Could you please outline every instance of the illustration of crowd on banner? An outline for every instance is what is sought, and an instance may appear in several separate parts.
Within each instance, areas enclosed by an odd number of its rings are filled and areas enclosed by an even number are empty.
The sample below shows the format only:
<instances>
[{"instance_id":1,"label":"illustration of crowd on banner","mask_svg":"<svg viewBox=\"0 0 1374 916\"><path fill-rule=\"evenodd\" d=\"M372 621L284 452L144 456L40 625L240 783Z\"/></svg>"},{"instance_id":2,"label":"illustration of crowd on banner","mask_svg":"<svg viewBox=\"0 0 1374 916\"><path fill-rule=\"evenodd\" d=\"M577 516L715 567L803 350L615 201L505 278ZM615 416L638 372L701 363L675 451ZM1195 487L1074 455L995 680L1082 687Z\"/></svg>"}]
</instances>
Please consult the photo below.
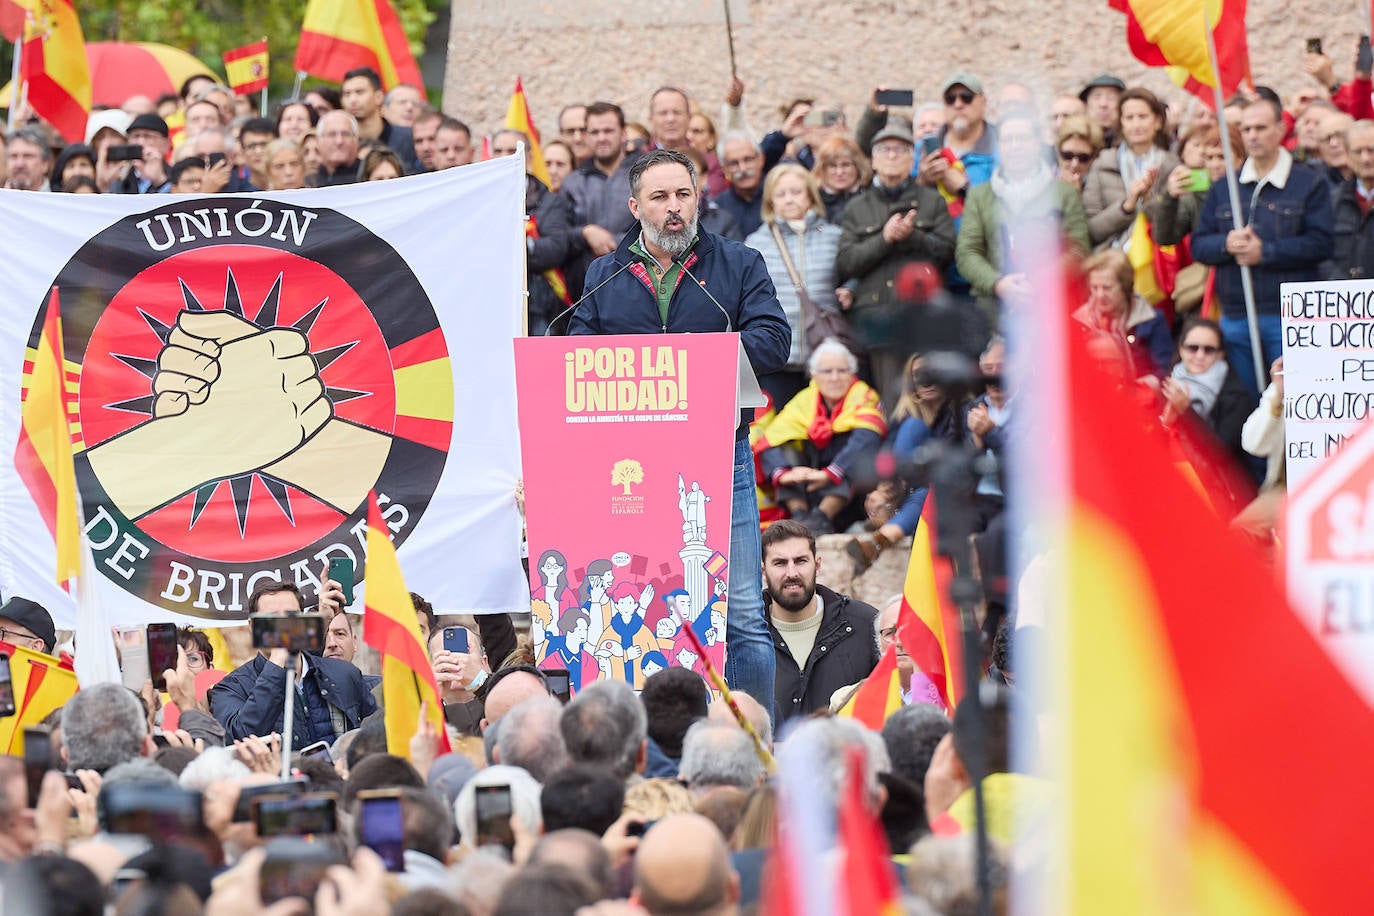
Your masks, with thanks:
<instances>
[{"instance_id":1,"label":"illustration of crowd on banner","mask_svg":"<svg viewBox=\"0 0 1374 916\"><path fill-rule=\"evenodd\" d=\"M372 911L441 912L428 889L478 912L562 912L619 897L635 912L899 912L974 912L984 878L1004 913L1008 883L1053 808L1067 814L1065 899L1032 912L1174 912L1279 887L1295 911L1374 913L1374 884L1352 882L1374 798L1315 768L1374 756L1374 542L1374 219L1374 55L1368 39L1307 40L1300 72L1251 72L1244 0L1105 0L1103 26L1125 34L1116 69L1161 68L1134 86L1115 75L997 79L951 54L943 77L912 89L876 88L857 110L820 98L794 98L766 125L732 49L729 87L641 87L621 100L567 97L538 112L524 93L542 74L488 74L515 87L500 125L461 120L461 101L434 107L389 0L309 1L294 49L250 31L213 66L160 43L86 42L74 0L0 0L0 32L17 52L0 193L0 448L15 468L0 480L0 783L36 815L0 842L6 902L95 888L88 912L159 885L174 867L160 845L119 871L114 887L45 867L97 835L150 829L120 819L121 777L147 753L194 822L187 843L220 877L174 876L203 899L284 894L282 863L346 864L272 834L274 805L305 784L316 812L359 799L351 901ZM1114 774L1053 787L1009 745L1008 712L1045 646L1069 639L1072 695L1040 708L1070 772ZM768 401L750 417L733 370L749 346L729 320L742 275L791 343L757 379ZM245 644L252 612L324 623L294 677L287 646ZM627 336L577 337L595 276L620 283ZM1273 658L1308 688L1242 704L1219 686L1249 683L1255 658ZM1235 734L1310 733L1315 720L1331 747L1292 761L1236 744ZM127 683L141 636L177 625L164 685ZM937 525L928 467L956 458L969 483ZM270 55L291 51L299 81L271 110ZM1066 520L1061 531L1008 522L1018 500ZM685 176L673 195L641 197L648 166ZM1147 820L1165 778L1188 817ZM690 295L714 323L670 333ZM1298 784L1313 797L1255 814L1255 794L1281 798ZM1323 856L1291 854L1318 811ZM295 781L254 801L250 782L296 769ZM1126 726L1140 739L1129 761L1102 737ZM1366 9L1355 23L1314 23L1301 34L1371 30ZM1134 867L1146 847L1186 887ZM115 753L93 735L110 721L131 743ZM594 885L549 863L583 856ZM946 556L956 517L969 563ZM1048 454L1063 478L1026 480ZM779 533L796 554L768 563ZM1167 837L1164 820L1206 827ZM762 620L741 612L741 580Z\"/></svg>"}]
</instances>

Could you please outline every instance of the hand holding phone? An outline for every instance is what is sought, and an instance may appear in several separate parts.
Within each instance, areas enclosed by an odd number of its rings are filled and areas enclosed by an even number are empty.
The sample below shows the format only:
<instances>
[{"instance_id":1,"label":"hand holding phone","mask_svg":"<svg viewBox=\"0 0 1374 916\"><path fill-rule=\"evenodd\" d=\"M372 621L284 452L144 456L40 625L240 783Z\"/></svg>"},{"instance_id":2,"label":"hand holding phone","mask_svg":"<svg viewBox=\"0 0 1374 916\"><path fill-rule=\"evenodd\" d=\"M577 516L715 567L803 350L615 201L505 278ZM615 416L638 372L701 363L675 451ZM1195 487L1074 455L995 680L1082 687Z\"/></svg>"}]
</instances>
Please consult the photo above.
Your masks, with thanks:
<instances>
[{"instance_id":1,"label":"hand holding phone","mask_svg":"<svg viewBox=\"0 0 1374 916\"><path fill-rule=\"evenodd\" d=\"M178 629L174 623L154 623L146 626L146 640L149 668L155 691L163 692L167 690L164 672L177 669L178 660Z\"/></svg>"},{"instance_id":2,"label":"hand holding phone","mask_svg":"<svg viewBox=\"0 0 1374 916\"><path fill-rule=\"evenodd\" d=\"M443 646L445 651L465 654L470 651L470 645L469 634L466 628L459 626L451 626L443 628Z\"/></svg>"},{"instance_id":3,"label":"hand holding phone","mask_svg":"<svg viewBox=\"0 0 1374 916\"><path fill-rule=\"evenodd\" d=\"M875 92L874 103L879 106L890 107L911 107L914 103L914 89L882 89Z\"/></svg>"},{"instance_id":4,"label":"hand holding phone","mask_svg":"<svg viewBox=\"0 0 1374 916\"><path fill-rule=\"evenodd\" d=\"M355 569L353 559L346 557L332 557L329 561L327 574L329 579L339 585L343 594L343 604L346 608L354 603Z\"/></svg>"},{"instance_id":5,"label":"hand holding phone","mask_svg":"<svg viewBox=\"0 0 1374 916\"><path fill-rule=\"evenodd\" d=\"M503 846L509 851L514 849L514 834L510 823L513 812L512 793L510 785L476 786L474 799L477 827L476 846L497 845Z\"/></svg>"},{"instance_id":6,"label":"hand holding phone","mask_svg":"<svg viewBox=\"0 0 1374 916\"><path fill-rule=\"evenodd\" d=\"M1322 39L1318 37L1307 39L1306 46L1306 52L1312 54L1317 54L1319 55L1323 53L1322 44Z\"/></svg>"},{"instance_id":7,"label":"hand holding phone","mask_svg":"<svg viewBox=\"0 0 1374 916\"><path fill-rule=\"evenodd\" d=\"M1359 42L1355 67L1355 72L1368 76L1374 68L1374 50L1371 50L1370 35L1362 35Z\"/></svg>"},{"instance_id":8,"label":"hand holding phone","mask_svg":"<svg viewBox=\"0 0 1374 916\"><path fill-rule=\"evenodd\" d=\"M8 717L14 715L16 711L10 663L10 658L8 654L0 653L0 717Z\"/></svg>"}]
</instances>

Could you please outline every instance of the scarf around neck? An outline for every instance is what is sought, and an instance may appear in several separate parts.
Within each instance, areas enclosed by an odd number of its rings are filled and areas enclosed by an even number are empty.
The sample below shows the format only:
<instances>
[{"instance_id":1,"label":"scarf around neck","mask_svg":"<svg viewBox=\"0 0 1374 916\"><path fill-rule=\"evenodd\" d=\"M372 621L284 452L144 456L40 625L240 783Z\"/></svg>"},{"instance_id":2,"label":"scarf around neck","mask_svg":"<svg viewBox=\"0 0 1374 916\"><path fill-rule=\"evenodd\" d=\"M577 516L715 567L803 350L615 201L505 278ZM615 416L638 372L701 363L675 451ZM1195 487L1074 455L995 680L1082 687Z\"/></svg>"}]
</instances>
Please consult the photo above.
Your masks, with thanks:
<instances>
[{"instance_id":1,"label":"scarf around neck","mask_svg":"<svg viewBox=\"0 0 1374 916\"><path fill-rule=\"evenodd\" d=\"M1000 168L995 171L991 179L992 188L996 197L1010 210L1021 210L1038 198L1055 178L1046 163L1039 161L1035 171L1029 175L1014 181L1009 180Z\"/></svg>"},{"instance_id":2,"label":"scarf around neck","mask_svg":"<svg viewBox=\"0 0 1374 916\"><path fill-rule=\"evenodd\" d=\"M1171 372L1172 379L1186 382L1190 393L1190 403L1194 411L1204 419L1208 419L1215 406L1228 371L1228 365L1225 359L1220 359L1204 372L1196 375L1188 372L1182 362L1176 363Z\"/></svg>"}]
</instances>

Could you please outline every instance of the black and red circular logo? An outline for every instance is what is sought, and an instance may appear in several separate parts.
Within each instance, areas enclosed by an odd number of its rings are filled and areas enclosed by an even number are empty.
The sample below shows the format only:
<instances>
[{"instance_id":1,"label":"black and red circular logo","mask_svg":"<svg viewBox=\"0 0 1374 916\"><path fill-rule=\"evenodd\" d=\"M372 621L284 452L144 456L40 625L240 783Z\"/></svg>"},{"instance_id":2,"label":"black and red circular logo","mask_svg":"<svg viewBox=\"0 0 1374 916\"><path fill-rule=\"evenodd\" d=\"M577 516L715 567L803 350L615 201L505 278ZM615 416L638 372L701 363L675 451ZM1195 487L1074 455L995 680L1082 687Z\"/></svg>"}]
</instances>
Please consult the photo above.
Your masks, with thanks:
<instances>
[{"instance_id":1,"label":"black and red circular logo","mask_svg":"<svg viewBox=\"0 0 1374 916\"><path fill-rule=\"evenodd\" d=\"M181 613L212 618L241 618L254 585L269 578L296 581L309 593L330 556L353 556L361 576L368 492L375 490L398 545L413 531L440 480L452 435L453 389L448 353L440 323L428 296L400 253L355 220L331 210L264 200L196 198L125 218L88 241L57 274L68 376L78 375L74 434L87 529L102 574L138 597ZM36 347L43 323L40 306L29 343Z\"/></svg>"}]
</instances>

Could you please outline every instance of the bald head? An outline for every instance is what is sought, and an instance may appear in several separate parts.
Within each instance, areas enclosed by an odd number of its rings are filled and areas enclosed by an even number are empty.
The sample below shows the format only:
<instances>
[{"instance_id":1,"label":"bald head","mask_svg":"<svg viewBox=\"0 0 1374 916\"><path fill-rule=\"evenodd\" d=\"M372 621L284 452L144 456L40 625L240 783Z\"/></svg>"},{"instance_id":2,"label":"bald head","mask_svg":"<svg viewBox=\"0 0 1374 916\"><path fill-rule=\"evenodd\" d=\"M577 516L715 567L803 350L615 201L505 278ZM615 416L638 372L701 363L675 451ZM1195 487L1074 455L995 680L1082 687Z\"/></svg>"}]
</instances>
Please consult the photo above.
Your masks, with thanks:
<instances>
[{"instance_id":1,"label":"bald head","mask_svg":"<svg viewBox=\"0 0 1374 916\"><path fill-rule=\"evenodd\" d=\"M741 711L759 735L765 746L771 750L773 742L773 734L771 720L768 712L751 695L738 691L733 691L732 696ZM740 727L728 705L722 701L715 701L710 704L708 711L708 720L713 724L729 725Z\"/></svg>"},{"instance_id":2,"label":"bald head","mask_svg":"<svg viewBox=\"0 0 1374 916\"><path fill-rule=\"evenodd\" d=\"M543 681L534 674L524 671L517 671L502 678L487 695L484 702L485 717L483 723L483 727L500 720L513 708L526 700L542 696L548 696L548 691Z\"/></svg>"},{"instance_id":3,"label":"bald head","mask_svg":"<svg viewBox=\"0 0 1374 916\"><path fill-rule=\"evenodd\" d=\"M651 914L728 916L738 912L739 878L731 864L727 847L719 831L711 821L697 814L676 814L661 819L646 833L636 852L634 898Z\"/></svg>"}]
</instances>

